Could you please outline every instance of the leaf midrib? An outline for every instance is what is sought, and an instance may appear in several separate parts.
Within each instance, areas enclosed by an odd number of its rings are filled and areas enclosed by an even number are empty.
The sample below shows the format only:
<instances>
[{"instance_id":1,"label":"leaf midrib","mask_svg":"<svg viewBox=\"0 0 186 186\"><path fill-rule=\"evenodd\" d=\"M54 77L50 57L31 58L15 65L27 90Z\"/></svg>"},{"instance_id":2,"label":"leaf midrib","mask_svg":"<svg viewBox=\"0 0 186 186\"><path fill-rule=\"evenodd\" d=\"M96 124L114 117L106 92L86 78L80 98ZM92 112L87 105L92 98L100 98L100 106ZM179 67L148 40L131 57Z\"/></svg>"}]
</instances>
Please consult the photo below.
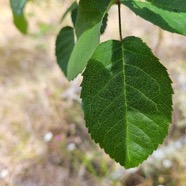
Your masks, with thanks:
<instances>
[{"instance_id":1,"label":"leaf midrib","mask_svg":"<svg viewBox=\"0 0 186 186\"><path fill-rule=\"evenodd\" d=\"M126 164L126 162L130 162L130 160L128 148L127 144L129 143L128 128L127 113L127 106L128 108L127 103L126 88L126 78L125 67L124 52L125 48L124 50L124 40L121 41L122 57L122 66L123 80L124 78L123 83L124 83L123 85L124 101L125 106L126 110L125 108L124 119L124 123L125 129L124 127L125 135L125 146L126 150L125 161L124 163Z\"/></svg>"}]
</instances>

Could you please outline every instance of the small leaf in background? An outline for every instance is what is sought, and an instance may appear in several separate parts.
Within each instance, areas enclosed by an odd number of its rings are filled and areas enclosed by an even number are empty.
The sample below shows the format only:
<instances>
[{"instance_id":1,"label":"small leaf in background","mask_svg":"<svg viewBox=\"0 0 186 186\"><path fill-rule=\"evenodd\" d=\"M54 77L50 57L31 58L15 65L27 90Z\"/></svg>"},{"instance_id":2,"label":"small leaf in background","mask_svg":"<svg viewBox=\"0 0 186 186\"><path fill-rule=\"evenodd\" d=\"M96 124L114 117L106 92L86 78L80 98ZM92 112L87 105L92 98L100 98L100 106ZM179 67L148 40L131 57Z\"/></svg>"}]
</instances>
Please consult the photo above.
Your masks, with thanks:
<instances>
[{"instance_id":1,"label":"small leaf in background","mask_svg":"<svg viewBox=\"0 0 186 186\"><path fill-rule=\"evenodd\" d=\"M28 25L27 21L23 15L22 16L18 16L14 15L13 17L15 26L19 29L18 30L24 34L28 33L27 32L27 29Z\"/></svg>"},{"instance_id":2,"label":"small leaf in background","mask_svg":"<svg viewBox=\"0 0 186 186\"><path fill-rule=\"evenodd\" d=\"M102 35L105 31L107 26L108 17L108 13L106 13L102 21L101 30L100 28L100 32Z\"/></svg>"},{"instance_id":3,"label":"small leaf in background","mask_svg":"<svg viewBox=\"0 0 186 186\"><path fill-rule=\"evenodd\" d=\"M10 0L10 2L12 10L13 15L14 23L21 33L22 32L24 34L28 33L27 32L28 23L27 22L24 16L24 8L27 1L28 0Z\"/></svg>"},{"instance_id":4,"label":"small leaf in background","mask_svg":"<svg viewBox=\"0 0 186 186\"><path fill-rule=\"evenodd\" d=\"M28 0L10 0L11 5L13 12L16 16L21 16L23 13L24 8L27 1Z\"/></svg>"},{"instance_id":5,"label":"small leaf in background","mask_svg":"<svg viewBox=\"0 0 186 186\"><path fill-rule=\"evenodd\" d=\"M72 9L71 15L71 19L74 26L74 28L76 23L78 12L78 5L73 11Z\"/></svg>"},{"instance_id":6,"label":"small leaf in background","mask_svg":"<svg viewBox=\"0 0 186 186\"><path fill-rule=\"evenodd\" d=\"M104 16L112 5L116 3L116 0L93 0L89 1L85 0L80 0L76 25L76 29L77 41L69 61L67 72L67 76L69 80L71 80L75 78L78 74L82 72L86 65L99 43L100 37L100 30L102 22L102 20Z\"/></svg>"},{"instance_id":7,"label":"small leaf in background","mask_svg":"<svg viewBox=\"0 0 186 186\"><path fill-rule=\"evenodd\" d=\"M153 54L147 46L140 38L132 37L127 37L122 42L118 41L108 41L99 45L89 61L84 73L83 74L82 91L81 95L85 118L87 127L91 136L109 155L123 166L127 168L136 167L146 159L163 141L168 131L169 125L171 121L172 103L172 92L171 81L165 68Z\"/></svg>"},{"instance_id":8,"label":"small leaf in background","mask_svg":"<svg viewBox=\"0 0 186 186\"><path fill-rule=\"evenodd\" d=\"M186 1L184 0L168 0L164 1L160 0L151 1L151 0L146 1L132 0L131 1L125 0L121 0L121 2L129 8L139 16L143 18L148 21L149 21L167 31L184 35L186 35Z\"/></svg>"},{"instance_id":9,"label":"small leaf in background","mask_svg":"<svg viewBox=\"0 0 186 186\"><path fill-rule=\"evenodd\" d=\"M66 11L63 15L61 19L61 22L63 22L67 15L73 11L74 10L78 8L78 5L76 1L74 1Z\"/></svg>"},{"instance_id":10,"label":"small leaf in background","mask_svg":"<svg viewBox=\"0 0 186 186\"><path fill-rule=\"evenodd\" d=\"M74 39L74 31L72 27L66 27L62 29L61 30L58 35L56 41L56 47L55 51L58 65L59 65L61 69L64 73L66 76L67 74L67 68L69 59L72 51L74 47L75 42Z\"/></svg>"}]
</instances>

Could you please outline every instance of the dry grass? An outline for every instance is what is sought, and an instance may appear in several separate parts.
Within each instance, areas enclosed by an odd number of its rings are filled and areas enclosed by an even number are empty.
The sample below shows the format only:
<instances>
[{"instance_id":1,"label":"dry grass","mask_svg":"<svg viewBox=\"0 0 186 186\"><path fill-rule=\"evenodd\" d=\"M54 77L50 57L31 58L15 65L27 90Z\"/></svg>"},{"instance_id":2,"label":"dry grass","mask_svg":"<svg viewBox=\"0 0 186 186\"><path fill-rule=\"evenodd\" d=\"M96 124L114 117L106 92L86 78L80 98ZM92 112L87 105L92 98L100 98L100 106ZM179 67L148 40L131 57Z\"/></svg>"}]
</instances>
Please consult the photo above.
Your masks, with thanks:
<instances>
[{"instance_id":1,"label":"dry grass","mask_svg":"<svg viewBox=\"0 0 186 186\"><path fill-rule=\"evenodd\" d=\"M65 9L71 3L68 1L54 1L50 0L43 2L35 0L35 4L31 3L27 6L26 11L30 25L28 37L21 35L16 29L12 23L11 12L7 1L3 0L0 3L0 116L0 185L5 186L83 186L90 185L97 186L99 185L104 186L111 185L115 186L126 185L132 186L135 184L148 185L157 184L186 186L186 171L185 147L170 158L173 163L173 167L167 170L161 167L155 167L147 174L144 172L145 168L145 162L140 170L126 177L124 169L116 164L95 145L91 141L84 126L83 115L79 103L73 101L70 96L67 100L61 100L61 94L71 86L64 77L55 62L54 51L55 36L60 28L59 23L60 18ZM174 140L185 134L186 118L186 52L186 38L165 32L161 32L158 28L138 18L127 9L123 9L123 35L133 35L142 37L153 49L167 68L173 80L173 86L175 90L174 103L175 108L172 129L170 133L169 142ZM102 37L102 41L111 38L118 38L116 8L112 8L109 17L110 19L108 28L106 32ZM48 132L52 133L53 137L50 142L44 141L44 137ZM70 20L68 18L64 24L68 24Z\"/></svg>"}]
</instances>

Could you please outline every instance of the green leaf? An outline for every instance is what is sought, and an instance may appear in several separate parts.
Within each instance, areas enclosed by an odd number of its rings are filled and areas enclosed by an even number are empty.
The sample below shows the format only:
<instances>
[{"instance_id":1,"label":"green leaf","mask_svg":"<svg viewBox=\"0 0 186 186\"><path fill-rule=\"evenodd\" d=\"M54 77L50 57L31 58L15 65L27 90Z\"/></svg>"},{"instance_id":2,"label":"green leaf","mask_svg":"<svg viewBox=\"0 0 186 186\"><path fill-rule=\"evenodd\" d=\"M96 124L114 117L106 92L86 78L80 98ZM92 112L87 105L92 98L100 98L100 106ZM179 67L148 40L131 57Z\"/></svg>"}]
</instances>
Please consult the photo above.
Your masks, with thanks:
<instances>
[{"instance_id":1,"label":"green leaf","mask_svg":"<svg viewBox=\"0 0 186 186\"><path fill-rule=\"evenodd\" d=\"M101 30L100 28L100 32L102 35L105 31L107 26L108 17L108 13L106 13L102 21Z\"/></svg>"},{"instance_id":2,"label":"green leaf","mask_svg":"<svg viewBox=\"0 0 186 186\"><path fill-rule=\"evenodd\" d=\"M66 11L63 15L61 19L61 22L64 21L64 20L68 14L69 13L70 13L74 10L78 8L78 5L76 1L74 1L71 5Z\"/></svg>"},{"instance_id":3,"label":"green leaf","mask_svg":"<svg viewBox=\"0 0 186 186\"><path fill-rule=\"evenodd\" d=\"M23 16L18 16L14 15L13 17L15 26L19 29L19 31L23 33L24 34L28 33L27 32L28 23L27 22L24 16L22 15Z\"/></svg>"},{"instance_id":4,"label":"green leaf","mask_svg":"<svg viewBox=\"0 0 186 186\"><path fill-rule=\"evenodd\" d=\"M77 19L76 28L77 42L70 58L67 70L67 76L69 80L71 80L75 78L85 67L88 61L99 43L100 37L100 29L102 22L102 20L107 11L109 10L110 6L116 2L116 0L93 0L89 1L85 0L80 0Z\"/></svg>"},{"instance_id":5,"label":"green leaf","mask_svg":"<svg viewBox=\"0 0 186 186\"><path fill-rule=\"evenodd\" d=\"M15 25L19 30L21 32L24 34L28 33L27 32L27 29L28 25L26 20L24 16L24 8L27 1L28 0L10 0L10 2L12 10L14 22Z\"/></svg>"},{"instance_id":6,"label":"green leaf","mask_svg":"<svg viewBox=\"0 0 186 186\"><path fill-rule=\"evenodd\" d=\"M69 59L71 54L74 47L75 42L74 39L74 32L72 27L65 27L63 28L62 28L57 37L56 42L56 47L55 51L58 65L59 65L61 69L67 77L67 68Z\"/></svg>"},{"instance_id":7,"label":"green leaf","mask_svg":"<svg viewBox=\"0 0 186 186\"><path fill-rule=\"evenodd\" d=\"M149 21L167 31L184 35L186 35L186 1L182 0L148 0L144 1L134 0L121 0L121 2L129 8L139 16L145 19L145 20Z\"/></svg>"},{"instance_id":8,"label":"green leaf","mask_svg":"<svg viewBox=\"0 0 186 186\"><path fill-rule=\"evenodd\" d=\"M164 66L159 61L152 53L150 49L139 38L133 37L127 37L122 42L118 41L108 41L99 45L89 61L84 73L83 74L82 91L81 95L84 112L85 115L86 125L92 138L116 161L127 168L136 167L146 159L163 141L168 131L169 123L171 122L172 100L172 92L171 81Z\"/></svg>"},{"instance_id":9,"label":"green leaf","mask_svg":"<svg viewBox=\"0 0 186 186\"><path fill-rule=\"evenodd\" d=\"M78 12L78 5L73 11L72 9L71 15L71 19L74 26L74 28L76 23Z\"/></svg>"},{"instance_id":10,"label":"green leaf","mask_svg":"<svg viewBox=\"0 0 186 186\"><path fill-rule=\"evenodd\" d=\"M17 16L21 16L23 13L24 8L27 1L28 0L10 0L11 5L13 13Z\"/></svg>"},{"instance_id":11,"label":"green leaf","mask_svg":"<svg viewBox=\"0 0 186 186\"><path fill-rule=\"evenodd\" d=\"M69 12L71 12L71 19L74 26L74 28L76 23L78 12L78 5L75 1L67 10L63 16L61 21L63 21ZM107 12L103 18L100 32L102 33L100 34L103 34L107 26L108 13L107 15Z\"/></svg>"}]
</instances>

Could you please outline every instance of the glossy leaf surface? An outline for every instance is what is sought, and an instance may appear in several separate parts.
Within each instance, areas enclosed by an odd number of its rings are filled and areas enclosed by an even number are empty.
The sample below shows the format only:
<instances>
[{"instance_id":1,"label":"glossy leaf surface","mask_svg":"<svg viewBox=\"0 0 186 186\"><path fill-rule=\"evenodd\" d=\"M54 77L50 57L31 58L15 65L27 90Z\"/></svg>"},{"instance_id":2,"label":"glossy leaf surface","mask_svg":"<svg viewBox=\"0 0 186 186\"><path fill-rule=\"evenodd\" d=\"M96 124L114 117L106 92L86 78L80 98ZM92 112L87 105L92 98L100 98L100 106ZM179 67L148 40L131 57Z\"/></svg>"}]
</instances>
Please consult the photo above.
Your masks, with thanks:
<instances>
[{"instance_id":1,"label":"glossy leaf surface","mask_svg":"<svg viewBox=\"0 0 186 186\"><path fill-rule=\"evenodd\" d=\"M139 16L145 19L145 20L149 21L167 31L184 35L186 35L186 1L184 0L146 0L142 1L136 0L121 0L122 3L128 7Z\"/></svg>"},{"instance_id":2,"label":"glossy leaf surface","mask_svg":"<svg viewBox=\"0 0 186 186\"><path fill-rule=\"evenodd\" d=\"M67 78L71 80L75 78L78 74L82 72L91 56L95 50L99 43L100 37L100 30L102 22L102 20L104 16L107 12L111 5L115 3L117 1L115 0L93 0L89 1L85 0L80 0L78 11L78 15L77 19L76 28L77 42L70 58L67 70Z\"/></svg>"}]
</instances>

